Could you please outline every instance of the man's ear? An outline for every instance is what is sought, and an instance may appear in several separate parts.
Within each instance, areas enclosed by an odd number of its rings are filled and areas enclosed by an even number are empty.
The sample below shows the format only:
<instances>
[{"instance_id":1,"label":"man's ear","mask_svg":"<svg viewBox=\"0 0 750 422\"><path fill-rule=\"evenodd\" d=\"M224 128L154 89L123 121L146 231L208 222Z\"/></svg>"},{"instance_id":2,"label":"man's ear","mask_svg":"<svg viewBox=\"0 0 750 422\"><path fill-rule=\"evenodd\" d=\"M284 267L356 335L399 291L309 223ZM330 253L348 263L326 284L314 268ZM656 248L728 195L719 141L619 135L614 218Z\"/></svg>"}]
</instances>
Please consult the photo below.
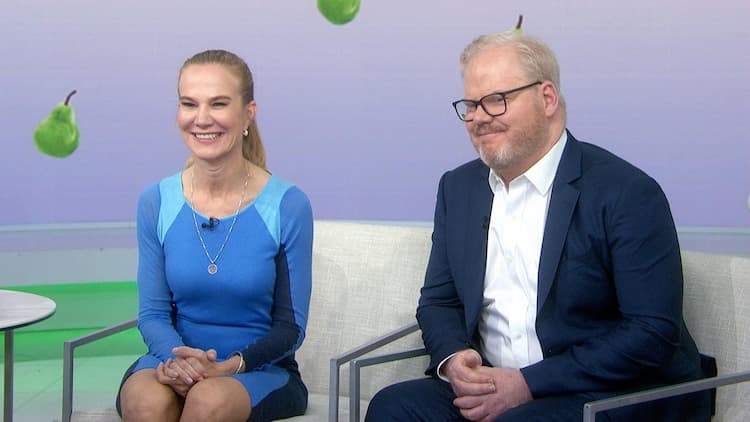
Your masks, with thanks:
<instances>
[{"instance_id":1,"label":"man's ear","mask_svg":"<svg viewBox=\"0 0 750 422\"><path fill-rule=\"evenodd\" d=\"M543 81L541 89L544 103L545 115L549 117L555 114L559 107L559 92L556 86L550 81Z\"/></svg>"}]
</instances>

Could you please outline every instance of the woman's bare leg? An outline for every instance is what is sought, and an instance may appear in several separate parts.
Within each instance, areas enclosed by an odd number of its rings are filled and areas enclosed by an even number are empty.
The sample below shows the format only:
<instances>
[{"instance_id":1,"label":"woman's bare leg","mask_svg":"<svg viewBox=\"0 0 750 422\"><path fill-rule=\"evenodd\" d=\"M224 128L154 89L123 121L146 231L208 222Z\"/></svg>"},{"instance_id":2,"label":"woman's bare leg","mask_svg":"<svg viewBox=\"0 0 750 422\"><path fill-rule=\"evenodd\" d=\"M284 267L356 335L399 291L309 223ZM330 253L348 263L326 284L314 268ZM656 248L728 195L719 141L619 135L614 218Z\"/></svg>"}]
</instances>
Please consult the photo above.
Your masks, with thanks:
<instances>
[{"instance_id":1,"label":"woman's bare leg","mask_svg":"<svg viewBox=\"0 0 750 422\"><path fill-rule=\"evenodd\" d=\"M142 369L130 375L123 385L120 395L123 422L142 422L151 421L160 422L179 421L182 406L182 400L172 388L157 381L154 369Z\"/></svg>"},{"instance_id":2,"label":"woman's bare leg","mask_svg":"<svg viewBox=\"0 0 750 422\"><path fill-rule=\"evenodd\" d=\"M198 382L188 391L182 413L181 422L235 421L244 422L249 419L251 411L251 401L246 389L239 381L231 377L212 377Z\"/></svg>"}]
</instances>

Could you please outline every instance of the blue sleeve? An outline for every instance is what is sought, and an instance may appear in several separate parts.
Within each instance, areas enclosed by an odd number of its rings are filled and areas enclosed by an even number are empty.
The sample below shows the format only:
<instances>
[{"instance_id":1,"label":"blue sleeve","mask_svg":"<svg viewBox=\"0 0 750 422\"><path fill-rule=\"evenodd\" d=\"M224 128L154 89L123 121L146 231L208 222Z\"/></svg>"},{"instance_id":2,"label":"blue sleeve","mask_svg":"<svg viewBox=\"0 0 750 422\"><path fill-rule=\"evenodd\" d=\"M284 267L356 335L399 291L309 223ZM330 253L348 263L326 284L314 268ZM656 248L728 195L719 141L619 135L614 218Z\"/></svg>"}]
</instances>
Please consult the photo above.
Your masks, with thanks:
<instances>
[{"instance_id":1,"label":"blue sleeve","mask_svg":"<svg viewBox=\"0 0 750 422\"><path fill-rule=\"evenodd\" d=\"M150 353L162 361L175 356L171 353L173 347L184 345L183 341L174 328L173 319L172 295L166 280L165 269L165 258L163 248L158 236L157 229L161 201L158 183L150 186L142 193L138 203L137 218L138 262L137 282L139 303L138 327Z\"/></svg>"},{"instance_id":2,"label":"blue sleeve","mask_svg":"<svg viewBox=\"0 0 750 422\"><path fill-rule=\"evenodd\" d=\"M292 355L301 345L304 338L308 316L312 282L312 260L313 220L311 207L308 199L303 192L296 187L292 187L285 193L280 206L281 243L275 260L276 268L276 276L271 328L267 334L242 352L245 363L246 370L252 370L267 364L272 364Z\"/></svg>"}]
</instances>

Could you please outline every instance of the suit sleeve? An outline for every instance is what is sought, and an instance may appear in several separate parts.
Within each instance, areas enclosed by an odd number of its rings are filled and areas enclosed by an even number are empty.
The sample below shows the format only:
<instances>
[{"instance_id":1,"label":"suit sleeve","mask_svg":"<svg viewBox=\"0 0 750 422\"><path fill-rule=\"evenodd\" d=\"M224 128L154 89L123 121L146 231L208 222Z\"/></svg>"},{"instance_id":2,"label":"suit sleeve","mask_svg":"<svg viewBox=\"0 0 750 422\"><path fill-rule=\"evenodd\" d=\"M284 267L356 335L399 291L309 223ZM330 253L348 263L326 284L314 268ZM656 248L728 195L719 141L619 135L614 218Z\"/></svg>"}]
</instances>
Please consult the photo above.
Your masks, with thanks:
<instances>
[{"instance_id":1,"label":"suit sleeve","mask_svg":"<svg viewBox=\"0 0 750 422\"><path fill-rule=\"evenodd\" d=\"M281 244L275 260L277 278L275 284L271 326L268 333L242 352L247 372L267 364L273 364L293 354L301 345L304 338L308 316L312 284L312 262L313 220L311 207L308 199L301 190L292 187L285 195L281 205L280 215L281 223Z\"/></svg>"},{"instance_id":2,"label":"suit sleeve","mask_svg":"<svg viewBox=\"0 0 750 422\"><path fill-rule=\"evenodd\" d=\"M440 362L450 355L461 350L472 348L465 324L464 308L455 286L454 277L448 257L448 246L447 219L449 218L446 197L446 181L450 174L450 171L442 176L439 184L434 217L434 227L432 237L432 247L427 267L424 285L422 289L417 310L417 319L422 332L422 337L427 351L430 356L430 362L426 372L429 376L434 374Z\"/></svg>"},{"instance_id":3,"label":"suit sleeve","mask_svg":"<svg viewBox=\"0 0 750 422\"><path fill-rule=\"evenodd\" d=\"M682 322L682 277L679 247L673 221L665 195L654 180L644 175L619 181L619 186L609 189L614 192L596 213L577 212L594 218L570 229L575 230L588 225L596 227L595 235L587 234L587 247L604 251L601 257L557 276L555 283L566 283L579 291L574 296L599 294L600 303L594 298L581 299L553 298L559 304L564 300L574 301L580 316L573 315L568 306L566 314L545 314L550 327L557 323L571 325L570 318L579 318L579 323L599 333L566 344L562 334L549 334L544 349L544 360L521 370L534 397L586 391L598 391L625 388L649 378L672 359L680 342ZM611 295L612 309L601 309L601 303L607 303ZM537 327L541 330L541 322L538 318ZM569 231L568 242L574 236Z\"/></svg>"}]
</instances>

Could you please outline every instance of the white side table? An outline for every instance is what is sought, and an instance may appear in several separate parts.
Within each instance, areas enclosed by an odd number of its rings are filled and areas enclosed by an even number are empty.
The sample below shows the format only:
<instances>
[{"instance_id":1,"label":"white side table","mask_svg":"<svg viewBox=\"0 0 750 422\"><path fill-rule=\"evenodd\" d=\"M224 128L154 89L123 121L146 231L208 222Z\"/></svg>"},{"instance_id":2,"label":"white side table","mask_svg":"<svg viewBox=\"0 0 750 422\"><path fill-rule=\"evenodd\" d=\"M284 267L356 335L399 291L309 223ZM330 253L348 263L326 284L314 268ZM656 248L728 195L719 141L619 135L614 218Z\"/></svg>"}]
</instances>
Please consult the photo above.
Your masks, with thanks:
<instances>
[{"instance_id":1,"label":"white side table","mask_svg":"<svg viewBox=\"0 0 750 422\"><path fill-rule=\"evenodd\" d=\"M43 296L22 292L6 290L0 290L0 330L5 331L4 380L4 392L3 421L12 422L13 414L13 330L17 328L32 324L43 320L54 314L56 307L55 301Z\"/></svg>"}]
</instances>

